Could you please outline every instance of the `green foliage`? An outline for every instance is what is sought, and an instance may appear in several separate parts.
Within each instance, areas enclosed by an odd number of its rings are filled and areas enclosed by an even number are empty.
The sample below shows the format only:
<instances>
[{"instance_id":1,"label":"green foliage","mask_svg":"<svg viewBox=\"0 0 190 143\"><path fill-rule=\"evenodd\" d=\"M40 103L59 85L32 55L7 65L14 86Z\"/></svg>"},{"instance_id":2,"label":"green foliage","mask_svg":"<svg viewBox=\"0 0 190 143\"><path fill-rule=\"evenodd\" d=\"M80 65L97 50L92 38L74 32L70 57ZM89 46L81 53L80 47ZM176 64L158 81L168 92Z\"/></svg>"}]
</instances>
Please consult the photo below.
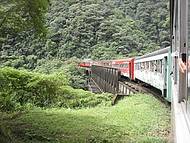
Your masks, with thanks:
<instances>
[{"instance_id":1,"label":"green foliage","mask_svg":"<svg viewBox=\"0 0 190 143\"><path fill-rule=\"evenodd\" d=\"M11 10L10 14L7 12L6 20L0 29L0 66L11 66L17 68L23 67L32 70L36 68L41 60L66 60L70 58L75 57L82 59L93 59L97 60L102 59L114 59L124 57L128 57L140 55L169 45L169 5L167 0L163 0L153 1L149 0L145 1L141 0L127 0L123 1L119 0L108 0L104 1L100 0L72 1L64 0L53 0L46 15L44 17L44 12L47 4L47 0L36 0L32 1L26 0L15 1L9 0L1 4L0 13L2 13L2 17L0 17L0 21L2 21L6 11ZM47 37L43 38L35 36L34 32L38 31L43 33L44 29L42 26L44 20L48 30ZM23 15L26 20L27 21L23 21ZM14 6L19 8L14 10ZM26 8L30 5L28 9ZM23 27L25 27L23 32Z\"/></svg>"},{"instance_id":2,"label":"green foliage","mask_svg":"<svg viewBox=\"0 0 190 143\"><path fill-rule=\"evenodd\" d=\"M62 142L77 143L91 142L102 143L102 142L115 143L166 143L168 140L170 128L170 109L165 107L165 106L153 97L149 95L134 95L128 97L121 101L116 105L107 107L103 106L99 107L80 109L76 110L70 109L58 109L54 108L44 110L35 108L26 113L22 114L13 115L0 113L0 127L1 123L5 129L9 129L9 133L12 138L15 142L24 142L28 143L32 142L39 143L58 143ZM70 92L70 89L64 89Z\"/></svg>"},{"instance_id":3,"label":"green foliage","mask_svg":"<svg viewBox=\"0 0 190 143\"><path fill-rule=\"evenodd\" d=\"M17 31L18 32L31 28L33 28L39 33L45 33L44 22L44 13L47 8L48 4L48 1L46 0L31 0L33 1L27 0L7 0L5 1L1 1L0 8L0 36L6 36L6 34L13 35L11 34L15 35Z\"/></svg>"},{"instance_id":4,"label":"green foliage","mask_svg":"<svg viewBox=\"0 0 190 143\"><path fill-rule=\"evenodd\" d=\"M83 89L87 88L85 87L87 76L86 77L84 69L80 68L78 65L80 61L80 60L74 58L69 60L68 60L64 62L64 69L63 69L67 75L69 79L70 84L68 84L74 88L79 88Z\"/></svg>"},{"instance_id":5,"label":"green foliage","mask_svg":"<svg viewBox=\"0 0 190 143\"><path fill-rule=\"evenodd\" d=\"M72 89L74 88L67 86L69 87L62 87L61 89L61 93L64 94L65 98L59 99L58 102L59 106L62 107L72 108L89 107L94 107L98 105L99 104L105 104L109 103L111 106L110 98L111 100L111 94L103 94L101 95L97 94L97 95L92 93L88 91L85 91L81 89ZM66 100L68 101L65 101Z\"/></svg>"},{"instance_id":6,"label":"green foliage","mask_svg":"<svg viewBox=\"0 0 190 143\"><path fill-rule=\"evenodd\" d=\"M86 79L87 78L85 74L84 69L78 67L78 65L80 62L80 60L76 58L73 58L66 61L58 60L39 60L37 64L37 67L33 70L36 72L38 72L48 74L60 72L64 72L67 76L69 81L69 85L75 88L80 88L85 89Z\"/></svg>"},{"instance_id":7,"label":"green foliage","mask_svg":"<svg viewBox=\"0 0 190 143\"><path fill-rule=\"evenodd\" d=\"M39 47L39 45L40 41L44 41L45 36L47 32L46 28L45 27L45 13L47 10L48 4L48 0L12 0L0 0L0 62L1 66L11 66L16 68L23 67L28 69L32 69L35 68L38 56L37 55L33 55L34 51L31 50L34 45ZM28 51L29 46L31 49L29 50ZM31 42L28 41L32 41L31 45ZM38 34L38 36L35 35Z\"/></svg>"},{"instance_id":8,"label":"green foliage","mask_svg":"<svg viewBox=\"0 0 190 143\"><path fill-rule=\"evenodd\" d=\"M165 47L169 41L169 20L168 22L169 14L168 5L167 1L144 1L140 0L130 1L110 1L112 0L104 1L99 0L95 1L89 0L84 2L82 1L72 2L56 0L52 2L52 5L48 14L48 23L51 30L52 31L50 35L53 41L60 45L59 54L60 57L70 57L75 56L81 58L87 58L91 57L96 59L100 56L92 55L93 53L99 49L105 51L105 58L103 55L102 58L107 59L110 51L116 51L111 53L122 54L128 56L131 51L136 50L138 54L138 52L142 52L146 49L150 50L148 51L154 50L153 44L161 47ZM106 51L104 48L110 49ZM52 16L56 15L56 17Z\"/></svg>"},{"instance_id":9,"label":"green foliage","mask_svg":"<svg viewBox=\"0 0 190 143\"><path fill-rule=\"evenodd\" d=\"M63 72L59 72L47 75L18 70L10 68L0 68L0 75L0 110L12 111L17 109L20 110L22 105L24 107L30 104L41 107L62 107L71 108L92 107L101 104L108 103L112 97L109 95L97 95L90 92L80 89L74 89L67 84L69 84L68 79Z\"/></svg>"}]
</instances>

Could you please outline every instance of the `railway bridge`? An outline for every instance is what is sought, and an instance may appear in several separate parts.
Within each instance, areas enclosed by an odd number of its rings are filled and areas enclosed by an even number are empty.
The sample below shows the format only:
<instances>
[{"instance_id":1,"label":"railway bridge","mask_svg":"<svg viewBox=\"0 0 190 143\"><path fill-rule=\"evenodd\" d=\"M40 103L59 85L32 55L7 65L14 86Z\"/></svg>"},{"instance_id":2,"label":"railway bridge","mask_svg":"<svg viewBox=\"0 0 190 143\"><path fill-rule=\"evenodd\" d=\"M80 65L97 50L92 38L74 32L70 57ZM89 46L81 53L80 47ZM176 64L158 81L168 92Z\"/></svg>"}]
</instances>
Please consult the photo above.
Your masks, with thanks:
<instances>
[{"instance_id":1,"label":"railway bridge","mask_svg":"<svg viewBox=\"0 0 190 143\"><path fill-rule=\"evenodd\" d=\"M93 65L91 69L91 71L90 80L95 83L98 88L103 92L108 92L113 94L116 95L120 94L121 95L126 95L134 92L134 90L132 89L127 88L127 86L123 86L121 80L121 73L119 69L111 67L107 67L95 65Z\"/></svg>"},{"instance_id":2,"label":"railway bridge","mask_svg":"<svg viewBox=\"0 0 190 143\"><path fill-rule=\"evenodd\" d=\"M117 100L117 99L123 96L127 96L138 92L148 92L144 90L141 87L134 84L132 84L130 79L125 77L125 79L123 76L120 69L114 67L97 65L91 65L90 68L88 67L87 66L85 72L88 76L87 82L89 91L93 92L94 93L101 93L106 92L111 93L114 95L113 99L113 103L114 105Z\"/></svg>"}]
</instances>

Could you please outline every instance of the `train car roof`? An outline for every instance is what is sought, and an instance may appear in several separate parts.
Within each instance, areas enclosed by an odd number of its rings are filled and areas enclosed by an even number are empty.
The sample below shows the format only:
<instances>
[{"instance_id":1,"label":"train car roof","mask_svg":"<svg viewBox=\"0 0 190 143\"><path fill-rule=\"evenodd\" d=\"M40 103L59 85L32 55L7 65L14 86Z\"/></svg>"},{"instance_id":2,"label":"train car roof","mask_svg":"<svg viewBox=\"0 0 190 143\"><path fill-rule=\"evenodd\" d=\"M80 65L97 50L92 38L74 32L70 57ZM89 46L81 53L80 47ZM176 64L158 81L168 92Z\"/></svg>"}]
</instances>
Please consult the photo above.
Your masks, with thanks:
<instances>
[{"instance_id":1,"label":"train car roof","mask_svg":"<svg viewBox=\"0 0 190 143\"><path fill-rule=\"evenodd\" d=\"M150 57L163 54L167 53L170 49L170 47L165 47L167 48L160 49L155 51L151 53L149 53L139 57L136 57L135 60L138 60Z\"/></svg>"},{"instance_id":2,"label":"train car roof","mask_svg":"<svg viewBox=\"0 0 190 143\"><path fill-rule=\"evenodd\" d=\"M92 62L115 62L120 61L118 62L123 61L130 61L135 58L127 58L125 59L118 59L110 60L106 60L94 61Z\"/></svg>"}]
</instances>

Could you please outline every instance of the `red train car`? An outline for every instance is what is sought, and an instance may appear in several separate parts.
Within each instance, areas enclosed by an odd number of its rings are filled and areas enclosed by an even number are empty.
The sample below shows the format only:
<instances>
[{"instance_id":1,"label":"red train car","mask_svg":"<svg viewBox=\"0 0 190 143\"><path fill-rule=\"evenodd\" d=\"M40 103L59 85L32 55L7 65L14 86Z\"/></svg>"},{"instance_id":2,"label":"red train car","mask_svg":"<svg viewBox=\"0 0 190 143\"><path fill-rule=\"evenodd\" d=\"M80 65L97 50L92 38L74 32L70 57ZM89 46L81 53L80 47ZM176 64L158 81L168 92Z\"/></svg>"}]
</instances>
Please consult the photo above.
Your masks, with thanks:
<instances>
[{"instance_id":1,"label":"red train car","mask_svg":"<svg viewBox=\"0 0 190 143\"><path fill-rule=\"evenodd\" d=\"M92 65L92 61L85 61L87 62L82 62L78 65L81 67L90 68Z\"/></svg>"},{"instance_id":2,"label":"red train car","mask_svg":"<svg viewBox=\"0 0 190 143\"><path fill-rule=\"evenodd\" d=\"M129 78L129 79L134 80L134 58L128 58L130 59L125 59L113 60L111 66L112 64L112 67L120 69L121 73L121 75L122 75Z\"/></svg>"},{"instance_id":3,"label":"red train car","mask_svg":"<svg viewBox=\"0 0 190 143\"><path fill-rule=\"evenodd\" d=\"M86 61L79 64L80 67L91 68L92 65L96 65L107 66L115 68L117 68L121 71L121 75L122 75L129 78L129 79L134 80L134 58L128 58L130 59L125 59L113 60L97 61Z\"/></svg>"}]
</instances>

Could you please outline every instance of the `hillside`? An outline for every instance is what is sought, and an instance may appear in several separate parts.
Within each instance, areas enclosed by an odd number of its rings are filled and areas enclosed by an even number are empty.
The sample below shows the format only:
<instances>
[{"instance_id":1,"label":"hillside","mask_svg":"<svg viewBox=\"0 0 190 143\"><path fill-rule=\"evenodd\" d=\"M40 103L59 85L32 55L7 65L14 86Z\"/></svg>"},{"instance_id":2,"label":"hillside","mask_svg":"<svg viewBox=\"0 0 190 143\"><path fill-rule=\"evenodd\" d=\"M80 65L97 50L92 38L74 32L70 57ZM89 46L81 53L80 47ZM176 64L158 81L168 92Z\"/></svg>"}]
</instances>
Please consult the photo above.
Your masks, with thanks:
<instances>
[{"instance_id":1,"label":"hillside","mask_svg":"<svg viewBox=\"0 0 190 143\"><path fill-rule=\"evenodd\" d=\"M18 30L18 26L15 22L15 16L10 16L7 23L13 22L13 24L6 24L4 21L4 25L0 27L0 61L1 65L12 66L17 68L22 67L29 69L35 69L39 62L44 59L49 60L54 59L65 60L72 57L76 57L81 59L88 58L101 60L102 59L112 59L130 56L140 55L149 51L152 51L158 48L168 46L169 44L169 19L168 0L159 0L155 1L149 0L145 1L141 0L94 0L86 0L82 1L78 0L51 0L50 3L48 12L45 16L47 34L46 37L39 37L34 34L35 30L27 27L23 30ZM2 5L2 14L8 9L8 8Z\"/></svg>"}]
</instances>

